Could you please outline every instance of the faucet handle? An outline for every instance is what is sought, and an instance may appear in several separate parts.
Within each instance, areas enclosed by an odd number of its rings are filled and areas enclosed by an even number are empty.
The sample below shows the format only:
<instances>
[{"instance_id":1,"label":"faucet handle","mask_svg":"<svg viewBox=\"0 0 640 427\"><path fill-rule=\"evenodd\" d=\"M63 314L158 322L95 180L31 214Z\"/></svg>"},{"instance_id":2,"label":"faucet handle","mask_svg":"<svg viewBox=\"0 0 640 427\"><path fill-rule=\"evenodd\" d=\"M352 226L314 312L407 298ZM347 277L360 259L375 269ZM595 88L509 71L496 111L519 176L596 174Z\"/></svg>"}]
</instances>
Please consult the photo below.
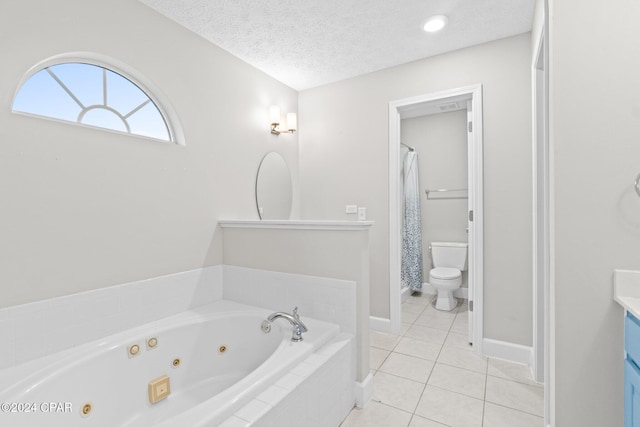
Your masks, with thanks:
<instances>
[{"instance_id":1,"label":"faucet handle","mask_svg":"<svg viewBox=\"0 0 640 427\"><path fill-rule=\"evenodd\" d=\"M296 306L293 311L293 317L298 320L300 319L300 318L298 314L298 307Z\"/></svg>"}]
</instances>

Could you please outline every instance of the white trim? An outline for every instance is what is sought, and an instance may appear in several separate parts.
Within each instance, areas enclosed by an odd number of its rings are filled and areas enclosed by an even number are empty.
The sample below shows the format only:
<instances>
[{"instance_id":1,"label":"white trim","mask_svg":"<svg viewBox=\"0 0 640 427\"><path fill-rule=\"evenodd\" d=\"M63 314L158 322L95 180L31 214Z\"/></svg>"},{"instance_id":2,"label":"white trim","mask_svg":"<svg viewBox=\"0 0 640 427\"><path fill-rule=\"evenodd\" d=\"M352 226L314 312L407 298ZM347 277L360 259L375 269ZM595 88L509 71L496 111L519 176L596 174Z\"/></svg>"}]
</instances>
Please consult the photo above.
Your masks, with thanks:
<instances>
[{"instance_id":1,"label":"white trim","mask_svg":"<svg viewBox=\"0 0 640 427\"><path fill-rule=\"evenodd\" d=\"M483 252L483 141L482 98L482 84L468 86L389 102L389 275L389 292L391 333L399 334L401 326L401 313L400 260L401 254L400 233L401 227L400 208L401 204L400 195L399 169L401 117L404 112L414 118L421 105L454 97L470 99L473 121L472 141L470 141L469 160L470 175L473 174L473 185L469 187L469 206L474 212L474 220L469 229L469 244L470 286L474 287L472 295L474 299L474 312L469 314L473 329L474 352L483 355Z\"/></svg>"},{"instance_id":2,"label":"white trim","mask_svg":"<svg viewBox=\"0 0 640 427\"><path fill-rule=\"evenodd\" d=\"M533 351L532 347L496 340L485 338L483 341L483 346L484 356L488 357L492 357L518 363L526 364L526 365L531 366Z\"/></svg>"},{"instance_id":3,"label":"white trim","mask_svg":"<svg viewBox=\"0 0 640 427\"><path fill-rule=\"evenodd\" d=\"M369 327L371 331L383 333L388 334L393 334L391 323L390 319L382 318L374 316L370 316ZM395 333L395 335L399 335L399 333Z\"/></svg>"},{"instance_id":4,"label":"white trim","mask_svg":"<svg viewBox=\"0 0 640 427\"><path fill-rule=\"evenodd\" d=\"M408 286L406 287L402 287L401 292L401 303L404 303L413 293L413 291Z\"/></svg>"},{"instance_id":5,"label":"white trim","mask_svg":"<svg viewBox=\"0 0 640 427\"><path fill-rule=\"evenodd\" d=\"M274 229L320 230L360 231L370 229L374 222L372 221L335 221L325 220L321 221L309 220L217 220L221 228L251 228Z\"/></svg>"},{"instance_id":6,"label":"white trim","mask_svg":"<svg viewBox=\"0 0 640 427\"><path fill-rule=\"evenodd\" d=\"M365 379L361 382L355 382L355 403L358 408L364 408L370 400L373 394L373 388L374 386L373 381L373 377L370 372Z\"/></svg>"},{"instance_id":7,"label":"white trim","mask_svg":"<svg viewBox=\"0 0 640 427\"><path fill-rule=\"evenodd\" d=\"M390 326L393 333L399 335L401 330L401 285L400 281L401 269L401 222L400 209L401 203L399 171L400 147L400 115L398 109L402 106L411 103L395 101L389 104L389 210L389 298Z\"/></svg>"},{"instance_id":8,"label":"white trim","mask_svg":"<svg viewBox=\"0 0 640 427\"><path fill-rule=\"evenodd\" d=\"M548 2L544 0L542 4L543 21L541 30L534 47L531 67L532 73L532 133L533 231L533 341L531 371L535 381L544 383L544 424L550 423L552 408L551 396L550 327L550 293L552 277L551 186L551 176L550 172L551 154L549 144L549 47L547 30L548 26Z\"/></svg>"},{"instance_id":9,"label":"white trim","mask_svg":"<svg viewBox=\"0 0 640 427\"><path fill-rule=\"evenodd\" d=\"M473 185L469 185L469 206L474 212L474 221L470 223L469 236L469 279L470 293L469 297L473 302L473 312L469 312L469 318L473 323L473 337L474 349L477 354L483 355L483 316L484 306L483 302L484 290L483 282L484 274L484 262L483 249L484 245L483 228L484 215L483 200L483 175L483 116L482 85L477 85L473 88L472 109L473 122L472 143L468 155L470 165L472 163Z\"/></svg>"},{"instance_id":10,"label":"white trim","mask_svg":"<svg viewBox=\"0 0 640 427\"><path fill-rule=\"evenodd\" d=\"M185 144L180 144L175 141L160 139L144 135L126 132L115 129L108 128L90 125L52 117L16 110L11 110L12 114L29 118L33 118L39 120L44 120L67 125L71 124L71 125L86 129L92 129L101 132L105 132L120 135L124 135L128 137L138 138L145 140L166 144L181 146L185 146Z\"/></svg>"},{"instance_id":11,"label":"white trim","mask_svg":"<svg viewBox=\"0 0 640 427\"><path fill-rule=\"evenodd\" d=\"M533 188L533 302L533 370L536 381L542 382L544 378L545 328L545 306L544 301L548 286L549 270L549 184L548 145L545 128L546 124L545 109L546 97L544 91L546 91L544 57L544 41L545 33L544 26L536 43L535 52L532 64L532 118L533 124L532 128Z\"/></svg>"}]
</instances>

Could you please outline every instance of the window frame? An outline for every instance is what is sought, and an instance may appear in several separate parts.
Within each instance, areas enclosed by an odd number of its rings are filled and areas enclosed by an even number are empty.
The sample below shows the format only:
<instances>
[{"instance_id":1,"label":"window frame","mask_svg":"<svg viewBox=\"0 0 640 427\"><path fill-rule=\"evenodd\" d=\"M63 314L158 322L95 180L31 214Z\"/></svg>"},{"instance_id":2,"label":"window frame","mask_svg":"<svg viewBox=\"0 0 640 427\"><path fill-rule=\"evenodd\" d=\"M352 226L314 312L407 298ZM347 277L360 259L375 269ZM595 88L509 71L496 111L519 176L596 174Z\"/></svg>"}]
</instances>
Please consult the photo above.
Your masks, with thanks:
<instances>
[{"instance_id":1,"label":"window frame","mask_svg":"<svg viewBox=\"0 0 640 427\"><path fill-rule=\"evenodd\" d=\"M11 101L10 109L12 113L42 119L93 129L98 129L103 131L145 139L153 141L185 146L184 135L177 115L163 92L141 73L123 62L106 56L88 52L74 52L53 56L38 63L31 67L19 81ZM124 131L116 129L97 126L24 111L14 110L13 106L15 99L23 85L33 76L49 67L67 63L80 63L99 67L120 75L142 91L157 108L166 125L169 138L168 140Z\"/></svg>"}]
</instances>

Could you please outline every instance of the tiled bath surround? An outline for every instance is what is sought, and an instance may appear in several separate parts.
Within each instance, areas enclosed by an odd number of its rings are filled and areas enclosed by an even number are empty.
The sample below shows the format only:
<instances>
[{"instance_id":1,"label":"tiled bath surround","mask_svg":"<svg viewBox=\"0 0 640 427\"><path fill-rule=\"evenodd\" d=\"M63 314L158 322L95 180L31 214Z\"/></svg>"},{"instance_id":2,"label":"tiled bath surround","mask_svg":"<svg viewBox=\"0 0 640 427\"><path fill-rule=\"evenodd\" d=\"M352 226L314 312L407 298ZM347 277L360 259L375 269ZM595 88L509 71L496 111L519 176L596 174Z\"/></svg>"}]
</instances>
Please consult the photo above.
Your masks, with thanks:
<instances>
[{"instance_id":1,"label":"tiled bath surround","mask_svg":"<svg viewBox=\"0 0 640 427\"><path fill-rule=\"evenodd\" d=\"M248 426L265 427L299 427L302 423L307 427L338 426L351 410L354 402L353 340L351 335L343 334L304 361L289 373L226 420L219 427L244 427Z\"/></svg>"},{"instance_id":2,"label":"tiled bath surround","mask_svg":"<svg viewBox=\"0 0 640 427\"><path fill-rule=\"evenodd\" d=\"M224 298L277 311L291 311L297 304L302 319L306 316L338 324L343 332L353 334L355 330L355 285L348 281L220 265L175 274L27 304L0 309L0 369L6 368L110 335L121 331Z\"/></svg>"},{"instance_id":3,"label":"tiled bath surround","mask_svg":"<svg viewBox=\"0 0 640 427\"><path fill-rule=\"evenodd\" d=\"M307 316L339 325L342 332L350 333L355 335L356 330L355 301L356 295L355 282L350 281L303 275L268 271L234 266L226 265L223 268L224 285L223 298L229 300L264 308L290 312L297 306L301 317Z\"/></svg>"},{"instance_id":4,"label":"tiled bath surround","mask_svg":"<svg viewBox=\"0 0 640 427\"><path fill-rule=\"evenodd\" d=\"M221 299L223 292L222 266L213 266L91 291L0 309L0 369L6 368L85 343Z\"/></svg>"}]
</instances>

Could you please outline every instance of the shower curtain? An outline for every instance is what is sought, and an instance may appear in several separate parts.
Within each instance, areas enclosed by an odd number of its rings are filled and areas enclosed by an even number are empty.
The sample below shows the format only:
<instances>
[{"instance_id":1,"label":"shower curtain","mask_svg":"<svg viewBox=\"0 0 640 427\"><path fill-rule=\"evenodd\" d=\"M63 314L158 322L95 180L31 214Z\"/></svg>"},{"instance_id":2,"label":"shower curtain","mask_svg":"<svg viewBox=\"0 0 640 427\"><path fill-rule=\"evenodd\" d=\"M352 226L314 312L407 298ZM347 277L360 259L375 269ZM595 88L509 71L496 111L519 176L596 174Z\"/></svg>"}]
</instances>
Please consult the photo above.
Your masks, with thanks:
<instances>
[{"instance_id":1,"label":"shower curtain","mask_svg":"<svg viewBox=\"0 0 640 427\"><path fill-rule=\"evenodd\" d=\"M412 290L416 291L420 291L422 286L422 250L421 227L418 160L416 151L410 151L405 154L403 171L404 173L404 203L402 231L401 283L403 287L408 287Z\"/></svg>"}]
</instances>

